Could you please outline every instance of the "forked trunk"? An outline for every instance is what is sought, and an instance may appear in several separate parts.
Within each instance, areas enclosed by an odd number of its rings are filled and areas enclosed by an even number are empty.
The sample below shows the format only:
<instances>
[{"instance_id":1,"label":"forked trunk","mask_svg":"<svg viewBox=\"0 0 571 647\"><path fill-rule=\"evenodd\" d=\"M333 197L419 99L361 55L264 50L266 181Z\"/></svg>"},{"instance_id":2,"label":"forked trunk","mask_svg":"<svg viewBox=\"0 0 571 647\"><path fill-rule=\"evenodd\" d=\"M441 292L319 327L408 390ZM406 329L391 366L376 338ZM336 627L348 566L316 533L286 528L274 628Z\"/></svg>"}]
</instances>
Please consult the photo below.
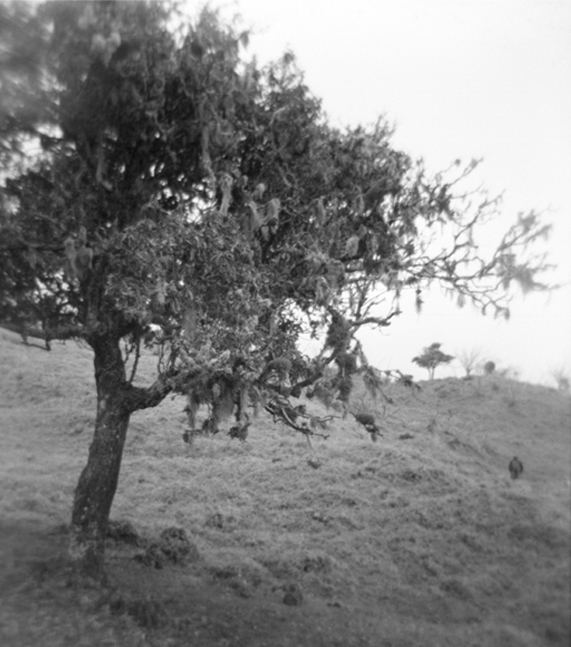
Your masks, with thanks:
<instances>
[{"instance_id":1,"label":"forked trunk","mask_svg":"<svg viewBox=\"0 0 571 647\"><path fill-rule=\"evenodd\" d=\"M93 440L89 450L88 462L82 472L76 489L73 507L70 542L70 557L77 570L82 574L100 580L104 573L104 546L109 516L118 481L123 450L131 412L127 405L125 371L118 340L111 338L104 338L92 343L95 354L95 373L98 397L96 422Z\"/></svg>"}]
</instances>

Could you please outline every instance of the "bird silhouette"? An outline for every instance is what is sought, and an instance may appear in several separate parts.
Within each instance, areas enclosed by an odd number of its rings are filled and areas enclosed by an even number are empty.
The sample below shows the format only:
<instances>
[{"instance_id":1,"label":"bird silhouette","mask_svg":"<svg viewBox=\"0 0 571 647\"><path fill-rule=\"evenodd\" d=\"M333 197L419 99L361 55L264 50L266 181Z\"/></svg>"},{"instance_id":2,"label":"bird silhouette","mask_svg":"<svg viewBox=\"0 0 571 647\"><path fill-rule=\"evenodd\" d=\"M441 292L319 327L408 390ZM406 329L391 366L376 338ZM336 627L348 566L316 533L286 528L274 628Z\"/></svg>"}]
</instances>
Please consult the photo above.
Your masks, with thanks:
<instances>
[{"instance_id":1,"label":"bird silhouette","mask_svg":"<svg viewBox=\"0 0 571 647\"><path fill-rule=\"evenodd\" d=\"M512 479L517 479L522 473L524 468L522 463L515 455L509 464L509 469Z\"/></svg>"}]
</instances>

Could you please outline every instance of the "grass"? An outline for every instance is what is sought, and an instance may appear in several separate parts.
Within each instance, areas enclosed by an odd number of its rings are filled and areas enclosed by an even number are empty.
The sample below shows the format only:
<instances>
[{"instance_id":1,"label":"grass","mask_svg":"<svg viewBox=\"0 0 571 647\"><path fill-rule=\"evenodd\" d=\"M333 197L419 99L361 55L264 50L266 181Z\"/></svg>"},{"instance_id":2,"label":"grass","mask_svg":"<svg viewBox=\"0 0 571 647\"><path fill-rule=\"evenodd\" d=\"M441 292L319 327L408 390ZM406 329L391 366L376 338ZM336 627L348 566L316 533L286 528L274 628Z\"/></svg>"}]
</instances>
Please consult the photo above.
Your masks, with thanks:
<instances>
[{"instance_id":1,"label":"grass","mask_svg":"<svg viewBox=\"0 0 571 647\"><path fill-rule=\"evenodd\" d=\"M147 600L144 614L112 612L107 591L71 584L66 576L65 525L69 520L74 488L86 458L94 421L95 403L91 352L75 344L55 345L51 353L22 345L17 335L0 330L0 554L0 644L10 647L76 645L316 646L320 645L526 647L568 645L570 636L570 552L571 400L557 391L493 376L425 382L420 393L392 384L385 393L394 401L384 408L357 391L354 407L376 412L384 433L375 444L351 416L333 421L328 440L314 440L310 449L304 439L260 415L244 444L221 435L196 439L191 447L182 442L184 401L178 398L133 416L111 518L130 521L148 541L169 525L184 527L201 556L197 562L155 570L132 560L137 548L109 542L107 564L112 593L128 600ZM516 453L526 466L521 480L511 481L506 465ZM284 593L293 587L304 596L300 606L284 605ZM150 376L154 357L145 356L141 376ZM317 413L321 405L308 403Z\"/></svg>"}]
</instances>

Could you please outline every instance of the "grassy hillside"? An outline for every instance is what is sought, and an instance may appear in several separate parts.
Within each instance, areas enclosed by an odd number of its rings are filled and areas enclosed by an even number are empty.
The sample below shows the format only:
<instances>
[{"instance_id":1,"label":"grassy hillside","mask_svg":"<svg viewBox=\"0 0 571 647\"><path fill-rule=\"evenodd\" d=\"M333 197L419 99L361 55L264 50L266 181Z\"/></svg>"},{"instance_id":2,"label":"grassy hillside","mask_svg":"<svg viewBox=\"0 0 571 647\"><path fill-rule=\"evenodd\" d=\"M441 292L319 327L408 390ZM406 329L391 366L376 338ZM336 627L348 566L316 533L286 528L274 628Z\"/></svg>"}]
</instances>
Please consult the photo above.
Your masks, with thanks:
<instances>
[{"instance_id":1,"label":"grassy hillside","mask_svg":"<svg viewBox=\"0 0 571 647\"><path fill-rule=\"evenodd\" d=\"M352 417L332 423L328 440L306 441L263 416L257 419L245 444L221 435L196 439L191 448L182 442L184 400L175 399L133 416L112 518L130 521L146 542L169 526L183 527L199 551L199 560L155 570L132 558L143 549L110 540L107 555L110 591L70 584L65 558L66 530L75 484L85 461L93 427L95 404L90 350L72 343L56 345L51 352L22 345L17 335L0 329L0 642L2 646L117 645L278 646L465 647L568 646L570 634L570 555L571 399L551 389L489 376L466 381L450 379L424 383L419 393L394 384L385 390L392 403L371 402L363 392L355 393L354 410L376 411L384 433L375 444ZM515 453L525 464L522 479L511 481L506 465ZM154 357L144 357L142 377L150 373ZM283 604L286 593L298 604Z\"/></svg>"}]
</instances>

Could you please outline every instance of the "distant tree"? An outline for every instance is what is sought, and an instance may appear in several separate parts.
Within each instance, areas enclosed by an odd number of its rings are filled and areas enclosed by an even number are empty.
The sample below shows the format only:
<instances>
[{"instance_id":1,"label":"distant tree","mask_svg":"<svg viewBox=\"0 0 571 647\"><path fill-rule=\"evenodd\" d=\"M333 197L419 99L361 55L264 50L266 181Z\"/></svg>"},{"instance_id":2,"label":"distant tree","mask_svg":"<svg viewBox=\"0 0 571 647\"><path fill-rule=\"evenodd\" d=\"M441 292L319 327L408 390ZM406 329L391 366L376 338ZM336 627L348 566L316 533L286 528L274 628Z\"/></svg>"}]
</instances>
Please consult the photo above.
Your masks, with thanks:
<instances>
[{"instance_id":1,"label":"distant tree","mask_svg":"<svg viewBox=\"0 0 571 647\"><path fill-rule=\"evenodd\" d=\"M471 349L469 350L464 350L457 353L457 357L460 364L465 371L467 377L469 377L480 361L482 353L479 349Z\"/></svg>"},{"instance_id":2,"label":"distant tree","mask_svg":"<svg viewBox=\"0 0 571 647\"><path fill-rule=\"evenodd\" d=\"M549 229L535 213L519 217L489 256L480 255L477 226L498 213L498 201L462 191L462 182L478 163L458 164L435 176L391 145L391 129L382 119L372 126L338 129L329 124L318 100L309 91L291 53L262 69L244 57L249 33L236 31L208 7L191 20L167 2L99 2L0 3L0 320L33 322L49 339L81 339L93 349L97 405L93 441L74 496L69 551L78 569L97 578L102 575L107 522L117 485L130 414L157 405L170 393L188 396L188 421L192 430L198 405L210 404L213 429L226 414L235 413L236 425L247 428L249 407L265 402L274 417L308 435L320 426L308 415L288 402L306 387L322 398L346 404L355 374L361 372L373 388L376 380L354 336L364 326L386 327L400 313L399 300L404 290L415 290L419 306L424 289L435 282L486 310L505 316L514 281L526 290L546 287L537 278L546 265L521 253ZM146 385L137 382L137 360L144 345L157 351L156 381ZM323 342L318 358L309 359L297 350L300 335L308 332Z\"/></svg>"},{"instance_id":3,"label":"distant tree","mask_svg":"<svg viewBox=\"0 0 571 647\"><path fill-rule=\"evenodd\" d=\"M562 367L557 369L552 369L551 374L557 385L558 390L563 393L567 393L570 389L570 381L567 372Z\"/></svg>"},{"instance_id":4,"label":"distant tree","mask_svg":"<svg viewBox=\"0 0 571 647\"><path fill-rule=\"evenodd\" d=\"M412 361L422 368L426 368L428 372L430 381L434 378L434 373L436 368L441 365L447 364L454 359L454 356L448 355L440 350L441 344L439 343L434 343L423 349L423 352L420 356L414 357Z\"/></svg>"},{"instance_id":5,"label":"distant tree","mask_svg":"<svg viewBox=\"0 0 571 647\"><path fill-rule=\"evenodd\" d=\"M487 361L484 365L484 372L486 375L490 375L494 373L496 369L496 365L495 362L491 361Z\"/></svg>"}]
</instances>

